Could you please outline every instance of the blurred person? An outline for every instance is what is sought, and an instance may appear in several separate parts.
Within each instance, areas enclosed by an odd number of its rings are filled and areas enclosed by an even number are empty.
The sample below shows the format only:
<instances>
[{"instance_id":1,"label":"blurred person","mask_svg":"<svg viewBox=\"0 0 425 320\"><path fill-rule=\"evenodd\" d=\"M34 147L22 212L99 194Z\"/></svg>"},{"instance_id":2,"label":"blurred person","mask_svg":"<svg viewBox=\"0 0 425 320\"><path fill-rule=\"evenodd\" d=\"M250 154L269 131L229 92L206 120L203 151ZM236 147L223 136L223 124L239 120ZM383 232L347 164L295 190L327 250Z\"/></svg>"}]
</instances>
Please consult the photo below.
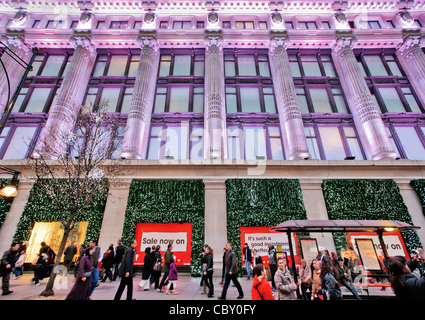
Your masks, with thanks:
<instances>
[{"instance_id":1,"label":"blurred person","mask_svg":"<svg viewBox=\"0 0 425 320\"><path fill-rule=\"evenodd\" d=\"M314 300L317 293L321 288L321 280L320 276L321 270L320 264L318 259L313 259L312 262L313 271L312 274L312 281L313 279L312 285L311 300Z\"/></svg>"},{"instance_id":2,"label":"blurred person","mask_svg":"<svg viewBox=\"0 0 425 320\"><path fill-rule=\"evenodd\" d=\"M339 274L339 282L349 290L354 296L357 300L362 300L360 296L358 294L352 283L350 272L350 271L346 265L344 265L344 261L342 258L338 258L338 264L334 265L337 270Z\"/></svg>"},{"instance_id":3,"label":"blurred person","mask_svg":"<svg viewBox=\"0 0 425 320\"><path fill-rule=\"evenodd\" d=\"M129 248L126 251L123 257L120 267L118 271L118 276L121 278L119 287L118 288L114 300L120 300L125 287L127 287L127 295L126 300L132 300L133 294L133 287L134 265L134 261L135 249L137 245L137 240L131 240Z\"/></svg>"},{"instance_id":4,"label":"blurred person","mask_svg":"<svg viewBox=\"0 0 425 320\"><path fill-rule=\"evenodd\" d=\"M321 281L321 288L318 292L318 294L323 296L327 300L342 300L342 293L340 289L339 282L337 279L339 279L339 275L338 272L332 265L331 259L327 255L323 255L321 261L321 271L320 275Z\"/></svg>"},{"instance_id":5,"label":"blurred person","mask_svg":"<svg viewBox=\"0 0 425 320\"><path fill-rule=\"evenodd\" d=\"M17 251L19 248L19 243L15 242L13 242L9 250L5 251L2 257L0 267L0 275L2 278L2 295L7 295L12 293L14 292L10 290L9 279L10 281L10 276L14 269L16 261L17 261Z\"/></svg>"},{"instance_id":6,"label":"blurred person","mask_svg":"<svg viewBox=\"0 0 425 320\"><path fill-rule=\"evenodd\" d=\"M249 247L248 243L245 243L243 251L243 261L245 261L245 267L247 275L247 280L250 280L250 277L252 272L250 268L252 263L252 255L251 250Z\"/></svg>"},{"instance_id":7,"label":"blurred person","mask_svg":"<svg viewBox=\"0 0 425 320\"><path fill-rule=\"evenodd\" d=\"M142 279L140 283L138 284L139 288L145 290L143 291L147 291L149 290L150 282L150 277L151 277L154 264L152 258L151 252L151 248L146 246L145 251L144 262L142 274Z\"/></svg>"},{"instance_id":8,"label":"blurred person","mask_svg":"<svg viewBox=\"0 0 425 320\"><path fill-rule=\"evenodd\" d=\"M93 265L93 261L91 257L93 253L93 248L89 247L84 251L84 255L81 258L79 262L79 270L76 279L75 283L71 290L65 299L66 300L88 300L91 284L92 271Z\"/></svg>"},{"instance_id":9,"label":"blurred person","mask_svg":"<svg viewBox=\"0 0 425 320\"><path fill-rule=\"evenodd\" d=\"M253 272L254 278L251 290L251 294L252 300L276 300L273 294L272 289L269 283L266 278L266 271L263 264L258 264L254 265Z\"/></svg>"}]
</instances>

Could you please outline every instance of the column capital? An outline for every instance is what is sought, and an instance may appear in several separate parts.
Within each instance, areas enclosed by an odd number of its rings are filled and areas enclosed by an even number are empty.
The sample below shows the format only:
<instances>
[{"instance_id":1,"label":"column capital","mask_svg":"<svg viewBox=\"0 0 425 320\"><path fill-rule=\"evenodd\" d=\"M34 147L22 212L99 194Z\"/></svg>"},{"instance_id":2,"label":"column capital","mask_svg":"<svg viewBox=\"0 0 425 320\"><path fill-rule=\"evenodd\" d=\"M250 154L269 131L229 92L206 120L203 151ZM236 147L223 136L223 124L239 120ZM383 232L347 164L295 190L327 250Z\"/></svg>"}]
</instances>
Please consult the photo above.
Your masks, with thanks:
<instances>
[{"instance_id":1,"label":"column capital","mask_svg":"<svg viewBox=\"0 0 425 320\"><path fill-rule=\"evenodd\" d=\"M30 51L31 47L30 45L26 43L24 37L21 35L10 35L6 34L1 36L1 40L8 46L13 46L18 49L25 53L29 51Z\"/></svg>"},{"instance_id":2,"label":"column capital","mask_svg":"<svg viewBox=\"0 0 425 320\"><path fill-rule=\"evenodd\" d=\"M342 36L338 36L335 40L335 42L332 49L333 52L338 53L347 48L352 49L354 44L357 40L357 38L353 36L349 35L345 36L346 35Z\"/></svg>"},{"instance_id":3,"label":"column capital","mask_svg":"<svg viewBox=\"0 0 425 320\"><path fill-rule=\"evenodd\" d=\"M74 35L70 37L70 41L73 45L75 48L80 47L81 47L87 50L90 54L94 54L96 52L95 50L95 46L91 40L91 37L87 36Z\"/></svg>"},{"instance_id":4,"label":"column capital","mask_svg":"<svg viewBox=\"0 0 425 320\"><path fill-rule=\"evenodd\" d=\"M223 46L223 37L220 35L206 35L204 38L204 42L206 47L209 52L214 53L218 53L222 52Z\"/></svg>"},{"instance_id":5,"label":"column capital","mask_svg":"<svg viewBox=\"0 0 425 320\"><path fill-rule=\"evenodd\" d=\"M403 54L404 53L408 50L414 47L419 47L421 46L421 42L424 38L425 36L423 35L408 35L404 36L402 41L398 44L397 48L399 52Z\"/></svg>"},{"instance_id":6,"label":"column capital","mask_svg":"<svg viewBox=\"0 0 425 320\"><path fill-rule=\"evenodd\" d=\"M137 39L137 41L143 50L143 48L149 48L154 50L154 52L156 52L160 49L159 48L158 42L156 37L152 35L140 35Z\"/></svg>"}]
</instances>

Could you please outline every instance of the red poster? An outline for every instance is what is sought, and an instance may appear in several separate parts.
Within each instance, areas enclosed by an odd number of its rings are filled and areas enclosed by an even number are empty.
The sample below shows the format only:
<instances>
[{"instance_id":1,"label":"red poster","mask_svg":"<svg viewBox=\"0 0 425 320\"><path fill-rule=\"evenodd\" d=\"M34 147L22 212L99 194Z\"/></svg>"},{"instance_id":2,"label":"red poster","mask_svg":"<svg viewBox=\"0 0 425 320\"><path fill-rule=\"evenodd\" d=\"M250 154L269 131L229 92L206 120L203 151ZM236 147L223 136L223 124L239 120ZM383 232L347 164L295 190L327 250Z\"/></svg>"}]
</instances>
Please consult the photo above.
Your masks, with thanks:
<instances>
[{"instance_id":1,"label":"red poster","mask_svg":"<svg viewBox=\"0 0 425 320\"><path fill-rule=\"evenodd\" d=\"M159 245L161 254L163 258L169 243L173 246L172 252L176 258L176 265L190 265L191 259L192 223L169 223L165 224L157 223L139 223L136 227L136 238L137 243L136 252L135 265L144 265L145 248Z\"/></svg>"},{"instance_id":2,"label":"red poster","mask_svg":"<svg viewBox=\"0 0 425 320\"><path fill-rule=\"evenodd\" d=\"M269 262L268 257L268 243L272 243L277 251L277 257L282 256L287 262L288 266L292 267L288 238L286 233L277 232L269 230L272 227L240 227L241 249L243 253L243 246L247 242L251 250L256 249L258 253L261 257L264 265L267 267ZM296 265L300 265L300 258L296 235L297 234L291 233L294 256Z\"/></svg>"}]
</instances>

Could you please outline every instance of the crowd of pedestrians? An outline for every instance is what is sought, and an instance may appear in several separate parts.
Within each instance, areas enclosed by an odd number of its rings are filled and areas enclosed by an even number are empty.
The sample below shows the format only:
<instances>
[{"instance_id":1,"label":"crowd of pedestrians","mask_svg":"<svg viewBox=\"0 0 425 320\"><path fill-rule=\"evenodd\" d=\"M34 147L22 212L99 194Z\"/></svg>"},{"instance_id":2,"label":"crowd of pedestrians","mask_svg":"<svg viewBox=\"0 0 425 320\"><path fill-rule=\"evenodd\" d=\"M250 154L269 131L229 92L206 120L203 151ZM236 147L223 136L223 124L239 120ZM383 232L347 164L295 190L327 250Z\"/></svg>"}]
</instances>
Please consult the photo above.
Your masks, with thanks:
<instances>
[{"instance_id":1,"label":"crowd of pedestrians","mask_svg":"<svg viewBox=\"0 0 425 320\"><path fill-rule=\"evenodd\" d=\"M309 263L303 258L297 272L296 282L283 256L277 254L273 244L268 244L268 268L263 265L263 259L255 249L251 251L248 244L244 244L242 254L247 281L252 279L251 300L342 300L341 286L345 286L357 300L362 300L353 284L353 278L361 273L359 258L342 258L325 250ZM114 298L119 301L126 288L127 290L126 300L133 300L133 284L136 240L132 240L126 250L119 239L116 248L111 244L104 254L98 244L94 238L87 248L82 245L78 254L74 241L64 249L63 264L69 272L72 263L75 259L74 271L75 283L65 300L88 300L100 282L121 280ZM380 262L383 272L389 273L392 290L398 299L425 299L425 279L422 268L425 258L425 252L418 248L411 256L409 261L400 255ZM145 248L145 254L141 280L138 286L139 290L148 291L153 287L158 293L177 294L178 276L175 257L172 244L169 244L162 258L160 245ZM0 275L2 279L2 295L7 295L13 292L10 288L10 279L12 272L17 280L23 273L23 265L26 255L27 243L15 243L1 256ZM225 300L231 282L238 292L237 299L244 299L244 293L238 278L238 260L230 242L223 249L222 274L220 283L222 290L218 299ZM202 294L206 294L210 298L214 298L214 250L206 243L200 256L201 279L200 284L203 288ZM46 243L42 242L36 259L32 281L33 285L40 285L40 280L50 276L56 255Z\"/></svg>"}]
</instances>

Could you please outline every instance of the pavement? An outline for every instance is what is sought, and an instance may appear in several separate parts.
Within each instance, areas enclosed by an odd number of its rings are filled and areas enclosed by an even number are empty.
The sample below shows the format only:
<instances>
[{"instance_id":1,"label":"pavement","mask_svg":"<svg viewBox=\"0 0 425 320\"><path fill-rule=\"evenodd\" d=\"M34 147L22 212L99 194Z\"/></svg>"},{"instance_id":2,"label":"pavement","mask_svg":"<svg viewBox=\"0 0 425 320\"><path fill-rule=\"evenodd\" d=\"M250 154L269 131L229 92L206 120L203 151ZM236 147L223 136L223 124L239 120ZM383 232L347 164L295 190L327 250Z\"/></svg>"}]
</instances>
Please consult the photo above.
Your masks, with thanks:
<instances>
[{"instance_id":1,"label":"pavement","mask_svg":"<svg viewBox=\"0 0 425 320\"><path fill-rule=\"evenodd\" d=\"M137 273L133 280L133 299L145 301L186 300L190 301L197 300L205 300L217 302L223 287L219 284L220 278L214 277L213 281L214 285L214 298L208 298L207 295L201 294L204 288L200 286L200 278L192 277L188 274L179 274L179 279L177 283L177 288L178 294L170 294L160 293L152 287L147 291L139 290L138 285L141 280L141 275ZM41 297L40 294L44 289L47 283L48 278L41 280L39 286L33 285L31 281L33 277L33 272L24 272L24 274L16 280L12 274L10 281L10 289L14 292L5 296L0 295L0 303L4 300L64 300L71 289L75 281L74 274L68 274L67 277L57 275L54 287L55 296L45 297ZM91 296L91 300L113 300L120 282L119 280L112 282L108 280L99 284ZM249 281L245 278L238 278L244 292L244 298L237 301L238 292L236 288L231 285L228 290L227 295L227 300L236 302L251 301L251 295L252 277ZM390 287L383 291L379 288L369 288L369 297L366 290L358 291L360 296L365 300L387 300L395 297ZM344 287L341 288L345 300L354 300L352 294ZM126 297L126 288L121 298L123 301ZM277 291L273 292L277 297Z\"/></svg>"}]
</instances>

